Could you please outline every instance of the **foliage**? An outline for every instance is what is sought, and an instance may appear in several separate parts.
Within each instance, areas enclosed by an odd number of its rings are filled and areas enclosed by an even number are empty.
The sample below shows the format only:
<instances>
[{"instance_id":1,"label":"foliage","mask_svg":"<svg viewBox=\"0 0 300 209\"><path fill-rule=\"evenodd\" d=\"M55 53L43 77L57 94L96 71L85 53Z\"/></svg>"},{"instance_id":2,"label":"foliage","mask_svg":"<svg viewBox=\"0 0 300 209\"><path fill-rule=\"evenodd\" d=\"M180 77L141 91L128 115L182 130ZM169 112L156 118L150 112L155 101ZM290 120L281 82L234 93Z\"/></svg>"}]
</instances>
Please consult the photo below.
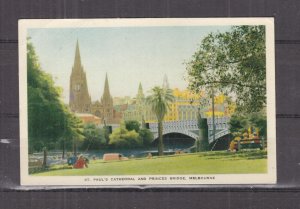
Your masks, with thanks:
<instances>
[{"instance_id":1,"label":"foliage","mask_svg":"<svg viewBox=\"0 0 300 209\"><path fill-rule=\"evenodd\" d=\"M163 139L162 135L163 131L163 127L162 123L165 116L170 108L169 104L174 101L174 97L171 89L162 88L157 86L152 89L151 94L151 95L146 98L146 102L150 105L152 110L155 114L157 118L158 122L158 133L159 137L158 144L158 153L160 156L163 155Z\"/></svg>"},{"instance_id":2,"label":"foliage","mask_svg":"<svg viewBox=\"0 0 300 209\"><path fill-rule=\"evenodd\" d=\"M115 139L120 145L117 146L121 146L121 143L122 143L126 144L124 146L128 148L135 147L149 147L151 144L154 138L154 137L151 131L145 128L141 128L141 124L138 121L134 120L128 120L130 121L125 121L125 129L126 129L125 131L123 126L122 128L122 122L121 125L121 131L123 131L122 136L123 136L123 139L120 138L118 139L120 140ZM137 133L138 138L136 140L135 136L133 137L134 139L131 143L128 139L124 141L124 138L126 138L126 137L129 132L134 133L130 131L135 131L133 132ZM115 137L119 136L116 133L118 132L116 130L114 134L116 134ZM123 135L125 132L127 134ZM113 143L109 143L112 145L113 145ZM122 141L123 140L123 142L120 141Z\"/></svg>"},{"instance_id":3,"label":"foliage","mask_svg":"<svg viewBox=\"0 0 300 209\"><path fill-rule=\"evenodd\" d=\"M260 136L264 136L266 139L267 135L267 122L266 115L259 113L253 113L250 118L249 120L251 125L254 127L257 127L259 130L259 134Z\"/></svg>"},{"instance_id":4,"label":"foliage","mask_svg":"<svg viewBox=\"0 0 300 209\"><path fill-rule=\"evenodd\" d=\"M229 123L230 127L230 132L234 135L243 133L247 131L249 126L249 121L246 115L240 115L234 114L230 119Z\"/></svg>"},{"instance_id":5,"label":"foliage","mask_svg":"<svg viewBox=\"0 0 300 209\"><path fill-rule=\"evenodd\" d=\"M139 137L144 147L149 147L153 141L154 139L153 133L148 129L144 128L143 128L139 130Z\"/></svg>"},{"instance_id":6,"label":"foliage","mask_svg":"<svg viewBox=\"0 0 300 209\"><path fill-rule=\"evenodd\" d=\"M157 118L158 121L163 121L164 117L167 113L170 107L169 106L170 103L174 101L174 97L171 89L166 89L156 86L151 91L151 95L146 98L146 102L150 105L152 110L155 114Z\"/></svg>"},{"instance_id":7,"label":"foliage","mask_svg":"<svg viewBox=\"0 0 300 209\"><path fill-rule=\"evenodd\" d=\"M204 90L209 94L214 94L219 91L234 98L237 106L237 110L241 112L259 112L266 104L266 71L265 26L233 26L230 31L223 33L210 34L203 39L199 48L195 53L190 61L186 65L188 75L189 87L192 91L199 92Z\"/></svg>"},{"instance_id":8,"label":"foliage","mask_svg":"<svg viewBox=\"0 0 300 209\"><path fill-rule=\"evenodd\" d=\"M77 143L79 143L83 142L84 138L83 131L83 124L81 120L82 119L80 119L71 113L69 114L68 115L68 122L67 120L68 125L64 128L66 128L66 138L71 138L76 150Z\"/></svg>"},{"instance_id":9,"label":"foliage","mask_svg":"<svg viewBox=\"0 0 300 209\"><path fill-rule=\"evenodd\" d=\"M105 136L104 129L98 127L97 128L95 124L86 124L84 127L83 134L85 137L85 138L82 145L82 149L89 150L94 150L99 149L104 146L106 145L106 141Z\"/></svg>"},{"instance_id":10,"label":"foliage","mask_svg":"<svg viewBox=\"0 0 300 209\"><path fill-rule=\"evenodd\" d=\"M60 143L64 143L65 138L75 138L73 137L81 138L79 121L69 112L68 108L60 101L61 89L55 86L52 77L41 69L38 58L35 52L34 48L29 39L28 38L27 47L27 78L28 86L27 84L28 96L28 123L29 145L29 152L40 151L46 146L48 150L55 148L56 145Z\"/></svg>"},{"instance_id":11,"label":"foliage","mask_svg":"<svg viewBox=\"0 0 300 209\"><path fill-rule=\"evenodd\" d=\"M256 128L258 129L260 137L261 136L267 137L267 131L266 133L267 128L266 126L267 126L266 116L264 114L260 113L251 113L249 114L236 114L232 116L229 122L230 128L230 132L234 135L240 135L245 132L247 132L249 127Z\"/></svg>"},{"instance_id":12,"label":"foliage","mask_svg":"<svg viewBox=\"0 0 300 209\"><path fill-rule=\"evenodd\" d=\"M140 128L140 124L141 125L138 121L134 120L127 120L129 121L125 121L125 123L126 129L130 131L135 130L137 132L139 132Z\"/></svg>"},{"instance_id":13,"label":"foliage","mask_svg":"<svg viewBox=\"0 0 300 209\"><path fill-rule=\"evenodd\" d=\"M135 130L129 131L125 128L125 124L123 123L121 123L119 128L116 128L109 136L109 144L113 146L114 147L121 148L125 148L140 147L141 145L141 141L139 137L139 135Z\"/></svg>"}]
</instances>

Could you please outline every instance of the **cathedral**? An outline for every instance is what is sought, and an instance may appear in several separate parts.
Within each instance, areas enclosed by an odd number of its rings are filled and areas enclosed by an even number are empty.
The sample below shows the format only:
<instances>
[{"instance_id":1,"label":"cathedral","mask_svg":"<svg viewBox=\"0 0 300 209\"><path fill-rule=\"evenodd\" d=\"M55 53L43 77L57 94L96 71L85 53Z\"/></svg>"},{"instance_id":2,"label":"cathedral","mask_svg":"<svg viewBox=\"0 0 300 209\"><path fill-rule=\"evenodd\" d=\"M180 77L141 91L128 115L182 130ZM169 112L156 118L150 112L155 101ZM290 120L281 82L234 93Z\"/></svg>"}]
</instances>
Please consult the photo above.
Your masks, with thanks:
<instances>
[{"instance_id":1,"label":"cathedral","mask_svg":"<svg viewBox=\"0 0 300 209\"><path fill-rule=\"evenodd\" d=\"M72 70L70 78L70 91L69 106L71 110L71 111L81 113L90 113L91 109L91 98L89 94L88 89L87 83L86 74L82 65L81 60L78 41L77 40L76 48L74 64L72 68Z\"/></svg>"},{"instance_id":2,"label":"cathedral","mask_svg":"<svg viewBox=\"0 0 300 209\"><path fill-rule=\"evenodd\" d=\"M118 113L114 110L113 103L113 99L110 93L109 86L108 78L106 73L104 88L104 92L102 96L98 101L92 102L88 91L88 87L87 83L86 74L82 65L78 41L77 40L76 47L74 65L73 65L71 74L70 79L70 91L69 106L72 112L77 113L81 113L92 114L100 118L103 123L111 124L112 123L118 123L121 119Z\"/></svg>"}]
</instances>

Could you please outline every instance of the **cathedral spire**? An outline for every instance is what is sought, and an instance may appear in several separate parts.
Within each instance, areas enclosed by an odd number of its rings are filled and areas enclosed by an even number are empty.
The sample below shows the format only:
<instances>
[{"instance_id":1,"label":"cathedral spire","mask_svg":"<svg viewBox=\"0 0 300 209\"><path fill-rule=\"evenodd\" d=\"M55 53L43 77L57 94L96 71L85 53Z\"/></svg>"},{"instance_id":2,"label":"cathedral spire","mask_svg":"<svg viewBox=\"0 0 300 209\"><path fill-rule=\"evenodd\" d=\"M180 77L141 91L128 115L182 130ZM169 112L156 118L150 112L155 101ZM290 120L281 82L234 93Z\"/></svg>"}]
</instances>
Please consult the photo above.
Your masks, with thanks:
<instances>
[{"instance_id":1,"label":"cathedral spire","mask_svg":"<svg viewBox=\"0 0 300 209\"><path fill-rule=\"evenodd\" d=\"M101 104L103 109L102 110L102 117L106 119L108 122L112 120L114 116L113 103L113 99L111 95L110 94L108 79L107 73L106 75L104 87L104 90L103 95L101 99Z\"/></svg>"},{"instance_id":2,"label":"cathedral spire","mask_svg":"<svg viewBox=\"0 0 300 209\"><path fill-rule=\"evenodd\" d=\"M106 72L105 84L104 89L103 98L108 97L110 97L110 93L108 79L107 73Z\"/></svg>"},{"instance_id":3,"label":"cathedral spire","mask_svg":"<svg viewBox=\"0 0 300 209\"><path fill-rule=\"evenodd\" d=\"M76 47L75 56L74 63L74 67L75 69L79 69L81 66L81 58L80 54L79 45L78 39L77 38Z\"/></svg>"},{"instance_id":4,"label":"cathedral spire","mask_svg":"<svg viewBox=\"0 0 300 209\"><path fill-rule=\"evenodd\" d=\"M164 74L163 83L162 87L165 89L169 89L169 85L167 76L168 75Z\"/></svg>"}]
</instances>

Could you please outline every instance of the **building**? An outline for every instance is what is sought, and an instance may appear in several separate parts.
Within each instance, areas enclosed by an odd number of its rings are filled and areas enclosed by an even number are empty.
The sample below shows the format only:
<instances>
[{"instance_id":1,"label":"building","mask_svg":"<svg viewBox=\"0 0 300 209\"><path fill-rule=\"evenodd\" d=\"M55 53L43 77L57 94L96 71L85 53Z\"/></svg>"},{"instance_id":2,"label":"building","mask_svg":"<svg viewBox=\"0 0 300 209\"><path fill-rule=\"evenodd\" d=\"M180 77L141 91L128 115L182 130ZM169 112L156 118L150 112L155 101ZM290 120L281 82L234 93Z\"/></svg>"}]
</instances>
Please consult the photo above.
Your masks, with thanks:
<instances>
[{"instance_id":1,"label":"building","mask_svg":"<svg viewBox=\"0 0 300 209\"><path fill-rule=\"evenodd\" d=\"M90 123L94 124L98 126L101 124L101 119L98 117L92 114L86 113L75 113L76 116L81 119L84 124L86 124Z\"/></svg>"},{"instance_id":2,"label":"building","mask_svg":"<svg viewBox=\"0 0 300 209\"><path fill-rule=\"evenodd\" d=\"M108 78L107 75L106 75L104 87L104 91L100 101L97 101L92 104L91 113L95 115L103 120L103 122L110 124L115 123L119 123L121 119L121 114L116 111L113 104L113 99L110 93L109 86Z\"/></svg>"},{"instance_id":3,"label":"building","mask_svg":"<svg viewBox=\"0 0 300 209\"><path fill-rule=\"evenodd\" d=\"M69 106L71 110L71 111L79 113L90 113L91 111L91 98L89 94L88 89L86 77L86 74L83 67L81 63L81 59L80 54L78 41L77 40L76 49L74 63L71 74L70 79L70 89Z\"/></svg>"},{"instance_id":4,"label":"building","mask_svg":"<svg viewBox=\"0 0 300 209\"><path fill-rule=\"evenodd\" d=\"M102 121L100 122L109 124L114 123L119 123L123 114L117 112L114 108L113 103L113 99L110 93L109 86L108 77L106 74L104 85L104 93L100 99L92 103L91 98L88 91L88 87L87 83L86 74L83 67L81 63L81 59L78 40L76 46L74 65L73 64L72 72L70 78L70 93L69 106L72 112L74 112L80 115L80 117L84 122L90 120L93 116L84 114L91 114L95 116Z\"/></svg>"},{"instance_id":5,"label":"building","mask_svg":"<svg viewBox=\"0 0 300 209\"><path fill-rule=\"evenodd\" d=\"M197 95L188 90L180 90L176 88L172 90L175 100L170 104L170 108L164 119L165 122L171 121L194 120L198 118L199 112L199 106L200 110L201 117L212 117L212 109L209 103L205 105L201 104L200 106L200 101L204 96L204 94L200 95ZM128 109L123 112L123 120L136 120L142 123L144 121L148 123L158 122L157 121L156 117L151 108L146 102L141 83L139 84L138 91L135 104L128 105ZM225 95L219 95L215 97L215 117L221 117L229 114L225 106ZM164 88L168 86L168 81L165 75L163 85Z\"/></svg>"},{"instance_id":6,"label":"building","mask_svg":"<svg viewBox=\"0 0 300 209\"><path fill-rule=\"evenodd\" d=\"M113 102L114 106L117 105L132 104L134 102L135 102L130 96L127 96L123 97L115 97L113 98Z\"/></svg>"},{"instance_id":7,"label":"building","mask_svg":"<svg viewBox=\"0 0 300 209\"><path fill-rule=\"evenodd\" d=\"M177 90L179 89L174 89L173 92L175 99L170 105L170 109L164 119L164 121L190 120L198 118L199 95L198 97L187 90L183 91ZM136 96L136 103L134 104L128 105L128 109L123 113L123 120L136 120L141 122L144 121L147 123L155 122L157 121L156 117L151 108L146 102L145 95L144 95L141 83L140 83L138 88L138 92ZM163 85L163 89L169 86L165 75Z\"/></svg>"}]
</instances>

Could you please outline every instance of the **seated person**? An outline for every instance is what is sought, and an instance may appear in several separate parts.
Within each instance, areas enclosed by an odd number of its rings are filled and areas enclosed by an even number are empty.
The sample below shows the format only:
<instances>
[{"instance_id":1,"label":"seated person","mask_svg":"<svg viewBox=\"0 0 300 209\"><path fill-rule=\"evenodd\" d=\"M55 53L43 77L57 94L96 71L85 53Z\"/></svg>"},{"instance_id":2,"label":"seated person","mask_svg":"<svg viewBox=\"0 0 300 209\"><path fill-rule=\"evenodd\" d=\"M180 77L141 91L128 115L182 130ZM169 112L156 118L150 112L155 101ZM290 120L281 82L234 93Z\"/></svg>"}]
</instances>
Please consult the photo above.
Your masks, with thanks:
<instances>
[{"instance_id":1,"label":"seated person","mask_svg":"<svg viewBox=\"0 0 300 209\"><path fill-rule=\"evenodd\" d=\"M73 168L84 168L86 166L87 168L87 164L86 161L82 155L80 155L80 156L74 165Z\"/></svg>"},{"instance_id":2,"label":"seated person","mask_svg":"<svg viewBox=\"0 0 300 209\"><path fill-rule=\"evenodd\" d=\"M77 157L75 156L71 156L73 157L68 157L67 161L68 165L74 165L76 163L77 159Z\"/></svg>"}]
</instances>

